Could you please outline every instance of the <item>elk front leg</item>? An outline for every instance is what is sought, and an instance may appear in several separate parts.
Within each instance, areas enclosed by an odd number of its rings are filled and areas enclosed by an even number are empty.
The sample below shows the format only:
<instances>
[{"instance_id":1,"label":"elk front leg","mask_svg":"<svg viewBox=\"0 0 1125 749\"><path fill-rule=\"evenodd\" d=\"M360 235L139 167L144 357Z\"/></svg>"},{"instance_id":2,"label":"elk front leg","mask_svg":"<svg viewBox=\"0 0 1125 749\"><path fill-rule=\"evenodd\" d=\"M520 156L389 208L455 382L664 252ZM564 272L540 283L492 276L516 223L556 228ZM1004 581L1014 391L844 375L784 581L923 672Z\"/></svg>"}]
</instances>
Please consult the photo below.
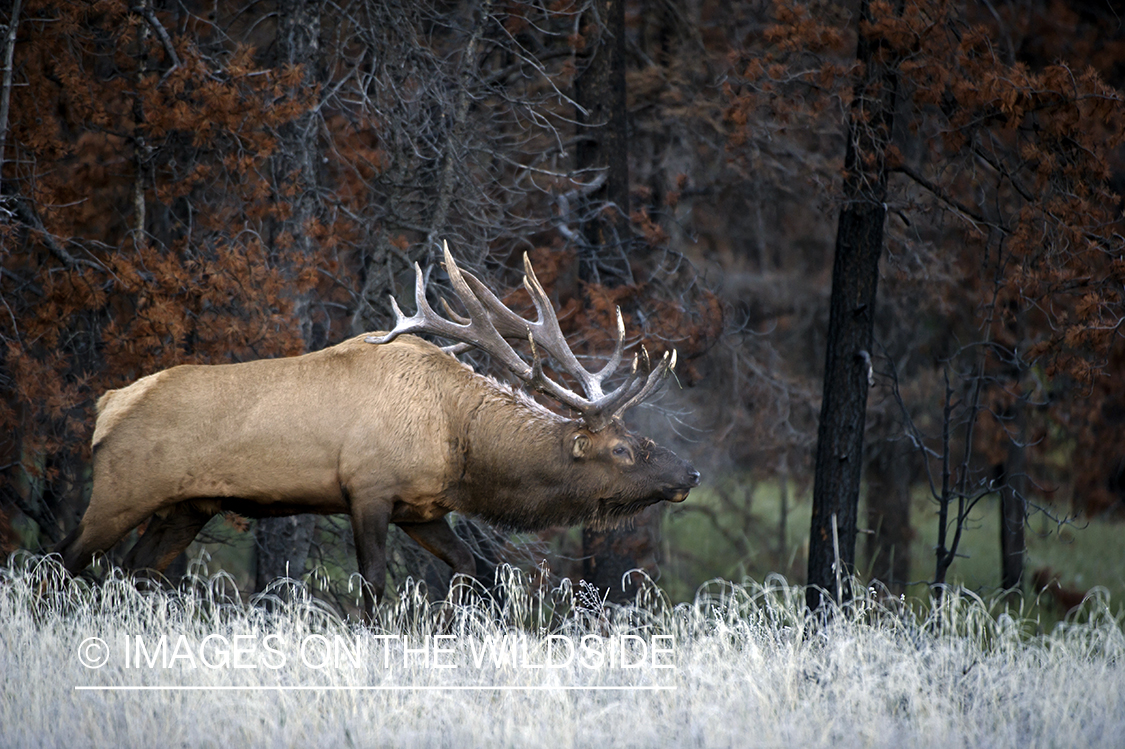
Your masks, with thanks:
<instances>
[{"instance_id":1,"label":"elk front leg","mask_svg":"<svg viewBox=\"0 0 1125 749\"><path fill-rule=\"evenodd\" d=\"M392 507L390 502L378 500L353 502L351 510L351 519L360 575L363 579L364 621L370 626L375 623L375 606L384 595L386 570L386 538Z\"/></svg>"}]
</instances>

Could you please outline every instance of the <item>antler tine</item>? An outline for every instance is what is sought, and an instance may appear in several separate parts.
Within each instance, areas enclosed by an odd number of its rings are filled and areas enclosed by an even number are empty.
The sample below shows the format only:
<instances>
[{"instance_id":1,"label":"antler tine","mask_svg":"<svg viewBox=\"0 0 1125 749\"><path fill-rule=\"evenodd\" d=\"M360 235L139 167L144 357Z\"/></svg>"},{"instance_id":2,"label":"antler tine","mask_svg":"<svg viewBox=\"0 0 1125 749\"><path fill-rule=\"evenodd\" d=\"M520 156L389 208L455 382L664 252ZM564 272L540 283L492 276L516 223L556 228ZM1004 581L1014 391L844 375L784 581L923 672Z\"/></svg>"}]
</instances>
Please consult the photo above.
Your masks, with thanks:
<instances>
[{"instance_id":1,"label":"antler tine","mask_svg":"<svg viewBox=\"0 0 1125 749\"><path fill-rule=\"evenodd\" d=\"M645 350L643 371L638 371L639 360L635 360L631 375L613 391L605 394L601 384L619 368L624 351L626 334L621 308L616 308L617 332L614 351L606 365L596 373L591 373L579 363L565 340L552 305L536 275L526 252L524 258L525 275L524 284L537 311L537 320L532 322L521 317L509 309L481 282L470 274L464 274L473 291L488 310L506 338L516 338L531 334L534 342L549 352L564 370L579 380L586 394L586 406L580 409L587 424L596 431L631 407L653 393L675 362L674 351L670 360L667 354L655 370Z\"/></svg>"},{"instance_id":2,"label":"antler tine","mask_svg":"<svg viewBox=\"0 0 1125 749\"><path fill-rule=\"evenodd\" d=\"M619 367L624 349L625 335L626 331L622 314L619 306L615 307L617 327L617 333L614 351L606 365L595 375L599 381L612 374Z\"/></svg>"},{"instance_id":3,"label":"antler tine","mask_svg":"<svg viewBox=\"0 0 1125 749\"><path fill-rule=\"evenodd\" d=\"M654 368L645 350L643 366L638 366L640 360L635 355L631 374L614 391L603 393L602 382L618 369L624 351L625 327L620 308L616 310L617 333L614 351L607 364L594 374L580 364L562 334L556 314L525 253L525 284L537 312L537 319L532 323L509 309L478 278L458 268L446 243L442 243L445 266L454 290L469 316L463 317L454 312L443 298L442 303L451 320L440 317L426 301L424 276L417 262L415 290L416 314L406 317L392 296L391 303L396 316L396 325L386 336L366 338L368 343L386 343L405 333L424 332L461 342L489 353L527 384L579 412L589 428L597 432L632 406L650 396L660 385L676 363L676 352L666 353ZM583 396L544 376L539 348L547 351L564 370L579 380L587 396ZM505 339L524 339L530 342L533 361L529 366Z\"/></svg>"},{"instance_id":4,"label":"antler tine","mask_svg":"<svg viewBox=\"0 0 1125 749\"><path fill-rule=\"evenodd\" d=\"M396 317L395 327L383 337L368 336L364 341L374 344L389 343L400 335L422 330L422 325L428 320L449 324L434 314L425 297L424 277L419 264L415 262L414 266L416 274L415 283L415 293L416 313L408 317L402 311L393 295L390 296L391 305Z\"/></svg>"},{"instance_id":5,"label":"antler tine","mask_svg":"<svg viewBox=\"0 0 1125 749\"><path fill-rule=\"evenodd\" d=\"M568 356L574 358L562 336L553 339L546 324L547 317L555 314L545 294L541 297L537 296L533 289L527 288L537 312L537 319L533 322L522 317L511 310L486 286L475 276L465 271L461 271L464 278L477 298L487 309L496 328L506 340L524 340L530 330L535 336L536 343L559 362L565 362ZM527 287L527 280L525 275L525 287Z\"/></svg>"},{"instance_id":6,"label":"antler tine","mask_svg":"<svg viewBox=\"0 0 1125 749\"><path fill-rule=\"evenodd\" d=\"M446 315L455 322L462 325L469 325L472 321L468 318L462 317L453 310L445 298L441 297L441 302Z\"/></svg>"},{"instance_id":7,"label":"antler tine","mask_svg":"<svg viewBox=\"0 0 1125 749\"><path fill-rule=\"evenodd\" d=\"M523 257L525 274L524 284L536 308L539 318L535 326L539 333L539 341L545 342L544 347L551 346L549 350L564 370L579 380L588 398L594 402L603 396L602 381L609 373L603 371L596 374L592 373L579 363L561 331L558 320L548 296L538 280L530 261L529 255L525 252Z\"/></svg>"},{"instance_id":8,"label":"antler tine","mask_svg":"<svg viewBox=\"0 0 1125 749\"><path fill-rule=\"evenodd\" d=\"M598 406L589 390L585 398L543 375L541 362L535 348L537 342L557 358L568 359L579 369L589 375L578 363L561 334L557 320L545 293L535 279L539 297L535 301L539 319L534 323L524 320L509 309L475 277L460 270L452 256L447 243L443 243L446 268L455 291L469 313L471 324L469 328L477 336L456 338L477 346L488 353L498 357L514 373L534 388L546 393L562 403L584 413ZM507 328L521 326L531 345L534 363L528 366L507 342L497 325ZM530 267L525 252L525 265Z\"/></svg>"},{"instance_id":9,"label":"antler tine","mask_svg":"<svg viewBox=\"0 0 1125 749\"><path fill-rule=\"evenodd\" d=\"M419 265L415 264L416 277L415 290L416 314L406 317L392 296L392 306L396 315L396 326L386 335L381 337L371 336L364 339L370 343L389 343L402 334L420 332L433 334L470 345L492 355L529 386L542 391L564 404L583 413L591 407L590 401L544 376L538 358L533 365L528 365L507 342L495 326L493 318L469 285L445 243L444 247L445 265L455 292L468 313L468 319L452 313L456 322L441 318L426 301L424 277ZM532 335L531 329L525 329L523 335Z\"/></svg>"},{"instance_id":10,"label":"antler tine","mask_svg":"<svg viewBox=\"0 0 1125 749\"><path fill-rule=\"evenodd\" d=\"M507 338L524 338L529 330L534 335L536 343L549 352L563 370L578 379L588 399L594 402L605 397L602 382L618 368L624 348L624 323L619 308L617 312L618 333L614 352L607 364L596 373L590 372L579 362L566 341L551 302L536 275L529 256L524 253L524 285L530 296L537 313L537 319L533 322L525 319L510 310L481 282L469 273L464 274L473 291L491 314L498 330Z\"/></svg>"},{"instance_id":11,"label":"antler tine","mask_svg":"<svg viewBox=\"0 0 1125 749\"><path fill-rule=\"evenodd\" d=\"M520 378L530 382L535 379L533 368L526 364L490 323L488 313L466 282L449 249L447 241L443 241L444 264L454 290L468 313L467 324L451 323L438 316L426 305L432 319L425 322L434 324L434 329L419 328L427 332L433 332L473 345L494 356Z\"/></svg>"},{"instance_id":12,"label":"antler tine","mask_svg":"<svg viewBox=\"0 0 1125 749\"><path fill-rule=\"evenodd\" d=\"M628 409L650 397L661 385L674 368L677 362L677 353L674 348L670 353L666 352L657 366L648 376L641 388L619 407L613 411L612 418L617 418ZM642 382L638 377L634 382Z\"/></svg>"},{"instance_id":13,"label":"antler tine","mask_svg":"<svg viewBox=\"0 0 1125 749\"><path fill-rule=\"evenodd\" d=\"M446 245L445 250L447 265L453 265L450 275L456 292L470 314L468 319L452 313L444 299L443 304L455 321L444 319L433 310L426 298L424 276L418 263L415 263L415 314L409 317L404 314L392 295L391 304L396 317L396 323L393 329L382 337L371 336L366 338L366 342L376 344L389 343L400 335L417 332L424 332L473 345L495 354L519 375L528 374L531 368L492 330L493 335L503 346L496 350L495 340L489 340L489 328L475 323L487 314L460 277Z\"/></svg>"}]
</instances>

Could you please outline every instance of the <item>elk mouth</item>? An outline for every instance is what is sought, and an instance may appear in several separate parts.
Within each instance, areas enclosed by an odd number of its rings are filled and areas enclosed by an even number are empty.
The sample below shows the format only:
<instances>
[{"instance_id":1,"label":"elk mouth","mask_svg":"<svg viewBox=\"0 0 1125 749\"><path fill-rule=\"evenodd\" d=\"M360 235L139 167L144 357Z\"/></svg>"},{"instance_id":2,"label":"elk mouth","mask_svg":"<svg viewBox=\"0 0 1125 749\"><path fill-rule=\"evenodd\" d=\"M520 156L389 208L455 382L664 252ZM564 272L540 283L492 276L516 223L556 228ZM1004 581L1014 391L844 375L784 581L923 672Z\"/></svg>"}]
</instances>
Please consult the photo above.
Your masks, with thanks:
<instances>
[{"instance_id":1,"label":"elk mouth","mask_svg":"<svg viewBox=\"0 0 1125 749\"><path fill-rule=\"evenodd\" d=\"M687 475L687 479L684 485L670 487L665 490L665 499L670 502L677 503L683 502L688 496L691 488L698 486L700 482L700 474L692 468Z\"/></svg>"}]
</instances>

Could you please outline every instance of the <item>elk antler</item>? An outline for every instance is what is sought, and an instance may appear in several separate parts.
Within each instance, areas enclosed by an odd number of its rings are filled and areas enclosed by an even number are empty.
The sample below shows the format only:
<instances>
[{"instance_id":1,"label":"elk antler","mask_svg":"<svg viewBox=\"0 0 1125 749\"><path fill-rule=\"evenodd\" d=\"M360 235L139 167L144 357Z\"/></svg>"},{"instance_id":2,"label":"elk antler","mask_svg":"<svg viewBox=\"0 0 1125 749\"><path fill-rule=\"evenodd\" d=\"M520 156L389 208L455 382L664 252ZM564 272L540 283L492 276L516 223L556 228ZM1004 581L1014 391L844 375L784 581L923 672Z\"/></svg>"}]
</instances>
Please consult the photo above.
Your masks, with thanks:
<instances>
[{"instance_id":1,"label":"elk antler","mask_svg":"<svg viewBox=\"0 0 1125 749\"><path fill-rule=\"evenodd\" d=\"M413 316L405 317L392 295L391 301L396 317L395 327L385 336L365 338L368 343L386 343L405 333L425 332L471 345L493 356L529 386L580 412L589 429L598 431L629 408L652 395L676 365L676 351L666 352L655 366L642 346L643 360L634 354L630 376L615 389L604 393L603 382L619 368L624 347L625 329L621 311L617 308L617 337L614 351L606 365L596 372L591 372L581 365L566 342L549 299L535 275L528 257L524 254L525 286L538 313L535 322L526 320L509 309L477 278L456 266L447 244L443 242L445 266L454 290L468 314L467 318L457 315L445 304L445 308L452 320L440 317L426 301L423 273L416 262L415 298L417 310ZM539 354L540 348L548 352L563 371L579 380L585 395L581 395L546 377ZM526 339L531 346L532 364L525 362L505 339Z\"/></svg>"}]
</instances>

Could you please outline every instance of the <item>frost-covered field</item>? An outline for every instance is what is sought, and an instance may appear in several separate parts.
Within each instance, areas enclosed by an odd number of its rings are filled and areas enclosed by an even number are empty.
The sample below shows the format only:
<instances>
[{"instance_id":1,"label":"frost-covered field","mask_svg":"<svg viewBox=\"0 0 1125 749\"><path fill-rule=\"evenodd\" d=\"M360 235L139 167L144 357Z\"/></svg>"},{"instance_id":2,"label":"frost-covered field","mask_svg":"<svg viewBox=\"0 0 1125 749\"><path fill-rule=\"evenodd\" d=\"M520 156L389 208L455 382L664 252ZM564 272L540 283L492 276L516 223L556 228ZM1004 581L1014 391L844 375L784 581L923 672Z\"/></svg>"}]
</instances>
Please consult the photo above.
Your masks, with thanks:
<instances>
[{"instance_id":1,"label":"frost-covered field","mask_svg":"<svg viewBox=\"0 0 1125 749\"><path fill-rule=\"evenodd\" d=\"M948 593L943 611L925 621L866 599L825 627L813 627L803 618L803 591L783 585L710 585L693 604L668 608L656 595L642 608L598 612L576 606L569 590L556 590L541 603L515 578L503 603L466 605L435 619L407 592L404 603L382 611L383 630L376 632L344 622L307 598L272 612L228 601L229 579L219 576L197 582L190 593L142 592L119 576L95 587L75 583L60 590L51 581L58 568L31 559L0 570L0 746L546 746L554 748L596 746L876 746L1119 747L1125 744L1125 641L1120 620L1101 599L1087 602L1088 623L1063 625L1048 634L1035 634L1035 624L1010 618L969 595Z\"/></svg>"}]
</instances>

